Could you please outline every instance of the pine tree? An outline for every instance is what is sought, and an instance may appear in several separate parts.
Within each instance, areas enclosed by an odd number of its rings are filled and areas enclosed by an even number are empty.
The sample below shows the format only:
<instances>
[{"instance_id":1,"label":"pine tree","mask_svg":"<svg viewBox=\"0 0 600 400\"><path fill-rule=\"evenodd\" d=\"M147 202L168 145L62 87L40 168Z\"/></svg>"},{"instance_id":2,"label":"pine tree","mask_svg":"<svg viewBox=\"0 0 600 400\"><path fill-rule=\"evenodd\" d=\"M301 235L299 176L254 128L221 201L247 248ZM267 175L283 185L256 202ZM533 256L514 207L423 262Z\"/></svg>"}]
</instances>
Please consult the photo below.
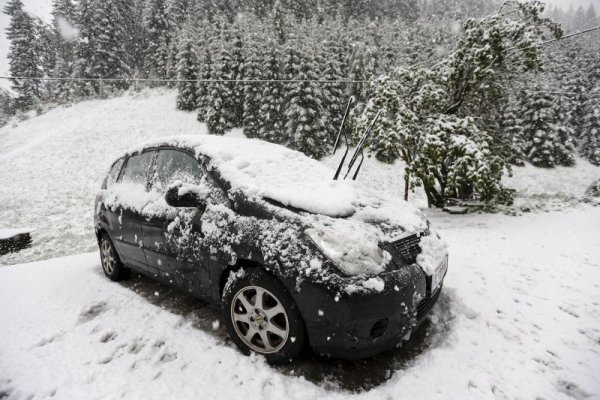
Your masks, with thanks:
<instances>
[{"instance_id":1,"label":"pine tree","mask_svg":"<svg viewBox=\"0 0 600 400\"><path fill-rule=\"evenodd\" d=\"M6 36L10 41L8 56L10 72L12 76L33 77L42 77L44 72L43 70L42 57L40 53L40 42L37 33L38 27L34 18L24 11L22 2L19 0L10 0L4 8L4 13L10 17L10 22L6 32ZM35 79L11 79L12 88L17 94L16 103L18 107L23 109L31 107L41 96L41 80Z\"/></svg>"},{"instance_id":2,"label":"pine tree","mask_svg":"<svg viewBox=\"0 0 600 400\"><path fill-rule=\"evenodd\" d=\"M307 81L317 80L311 55L306 51L289 48L285 66L286 78L296 80L286 85L284 106L285 124L285 134L289 147L300 151L310 156L318 159L324 156L330 148L332 136L327 131L325 123L326 113L323 106L321 89L317 83Z\"/></svg>"},{"instance_id":3,"label":"pine tree","mask_svg":"<svg viewBox=\"0 0 600 400\"><path fill-rule=\"evenodd\" d=\"M280 44L284 44L287 38L286 25L284 14L283 7L280 0L275 0L275 1L271 15L273 26L274 31L275 31Z\"/></svg>"},{"instance_id":4,"label":"pine tree","mask_svg":"<svg viewBox=\"0 0 600 400\"><path fill-rule=\"evenodd\" d=\"M75 46L75 50L73 72L73 77L78 79L72 81L70 89L75 97L82 98L96 94L96 88L92 82L87 80L93 78L92 71L92 59L95 45L95 41L92 31L94 16L91 0L80 0L76 9L76 24L79 31L79 39Z\"/></svg>"},{"instance_id":5,"label":"pine tree","mask_svg":"<svg viewBox=\"0 0 600 400\"><path fill-rule=\"evenodd\" d=\"M177 66L177 89L178 93L177 98L177 108L182 110L191 111L197 107L197 98L198 92L196 79L198 79L198 62L195 50L190 37L189 26L186 25L180 39L179 50L177 57L178 61Z\"/></svg>"},{"instance_id":6,"label":"pine tree","mask_svg":"<svg viewBox=\"0 0 600 400\"><path fill-rule=\"evenodd\" d=\"M523 153L524 149L523 130L523 120L521 116L521 99L519 98L510 97L507 101L507 105L502 111L500 126L500 135L505 145L503 148L509 149L509 153L506 156L507 161L512 164L522 166L525 156Z\"/></svg>"},{"instance_id":7,"label":"pine tree","mask_svg":"<svg viewBox=\"0 0 600 400\"><path fill-rule=\"evenodd\" d=\"M78 34L78 30L74 27L76 19L76 12L75 7L71 0L54 0L52 13L53 17L53 26L55 30L56 42L55 66L53 72L53 77L63 79L53 82L51 86L51 96L61 101L68 101L72 96L73 85L68 79L73 75L75 58L75 45Z\"/></svg>"},{"instance_id":8,"label":"pine tree","mask_svg":"<svg viewBox=\"0 0 600 400\"><path fill-rule=\"evenodd\" d=\"M285 138L283 132L284 117L283 114L283 84L278 80L282 79L279 62L279 51L276 43L270 42L267 53L263 59L261 70L263 75L263 79L268 80L262 87L262 101L260 105L260 126L258 132L258 136L265 140L276 143L285 143Z\"/></svg>"},{"instance_id":9,"label":"pine tree","mask_svg":"<svg viewBox=\"0 0 600 400\"><path fill-rule=\"evenodd\" d=\"M211 99L210 97L211 93L210 89L211 85L208 81L212 79L213 75L213 64L211 50L211 41L208 35L206 35L203 45L203 53L199 67L199 71L198 76L200 80L197 85L197 107L198 111L197 118L199 122L205 122L207 111L210 105Z\"/></svg>"},{"instance_id":10,"label":"pine tree","mask_svg":"<svg viewBox=\"0 0 600 400\"><path fill-rule=\"evenodd\" d=\"M171 16L171 19L176 29L182 29L186 21L194 21L194 19L190 17L193 16L194 11L194 0L173 0L169 9L169 12Z\"/></svg>"},{"instance_id":11,"label":"pine tree","mask_svg":"<svg viewBox=\"0 0 600 400\"><path fill-rule=\"evenodd\" d=\"M580 154L587 159L594 165L600 166L600 86L597 86L590 94L588 100L583 104L584 114L583 128L581 133L580 150Z\"/></svg>"},{"instance_id":12,"label":"pine tree","mask_svg":"<svg viewBox=\"0 0 600 400\"><path fill-rule=\"evenodd\" d=\"M350 84L350 95L354 96L357 102L363 103L367 100L366 91L366 87L364 82L361 81L367 81L367 69L366 50L363 44L358 43L354 49L350 71L350 80L354 82Z\"/></svg>"},{"instance_id":13,"label":"pine tree","mask_svg":"<svg viewBox=\"0 0 600 400\"><path fill-rule=\"evenodd\" d=\"M245 75L245 66L243 50L244 46L239 25L233 27L232 40L230 44L232 61L231 66L231 79L238 80L242 80ZM242 127L244 122L243 118L244 114L244 100L245 84L238 82L232 83L233 91L233 96L231 99L233 115L232 118L233 127Z\"/></svg>"},{"instance_id":14,"label":"pine tree","mask_svg":"<svg viewBox=\"0 0 600 400\"><path fill-rule=\"evenodd\" d=\"M8 90L4 89L5 88L0 88L0 127L5 125L9 120L11 116L15 114L15 102Z\"/></svg>"},{"instance_id":15,"label":"pine tree","mask_svg":"<svg viewBox=\"0 0 600 400\"><path fill-rule=\"evenodd\" d=\"M36 52L39 58L39 62L44 76L50 76L56 63L56 50L57 42L55 33L51 26L50 26L38 17L32 16L34 27L34 34L37 40L32 44L37 47ZM42 93L43 96L46 93Z\"/></svg>"},{"instance_id":16,"label":"pine tree","mask_svg":"<svg viewBox=\"0 0 600 400\"><path fill-rule=\"evenodd\" d=\"M146 23L148 33L147 36L147 45L145 53L146 64L145 71L148 76L163 79L167 79L169 74L169 59L172 52L171 46L172 36L172 23L169 17L166 0L150 0Z\"/></svg>"},{"instance_id":17,"label":"pine tree","mask_svg":"<svg viewBox=\"0 0 600 400\"><path fill-rule=\"evenodd\" d=\"M341 70L340 60L342 56L343 50L337 41L329 40L322 45L322 53L318 59L322 65L318 66L318 70L323 72L322 79L329 82L323 85L324 106L328 116L326 120L327 128L328 132L336 132L340 125L343 117L344 107L347 101L345 94L345 84L340 82L343 78Z\"/></svg>"},{"instance_id":18,"label":"pine tree","mask_svg":"<svg viewBox=\"0 0 600 400\"><path fill-rule=\"evenodd\" d=\"M557 109L551 93L545 87L536 87L534 91L528 92L525 100L523 113L524 123L525 152L529 160L533 165L541 167L553 167L557 165L574 165L574 159L572 154L573 146L571 132L561 119L556 116L562 111Z\"/></svg>"},{"instance_id":19,"label":"pine tree","mask_svg":"<svg viewBox=\"0 0 600 400\"><path fill-rule=\"evenodd\" d=\"M223 32L219 40L214 47L216 51L212 52L218 54L214 67L212 78L214 80L209 87L209 103L206 113L206 124L210 134L222 135L234 127L235 108L235 102L233 101L234 91L234 84L229 80L232 80L235 72L233 65L233 60L229 46L227 32Z\"/></svg>"},{"instance_id":20,"label":"pine tree","mask_svg":"<svg viewBox=\"0 0 600 400\"><path fill-rule=\"evenodd\" d=\"M258 82L247 82L243 84L243 122L244 132L247 137L258 137L258 132L261 120L260 109L263 102L262 97L262 83ZM245 63L243 80L258 80L263 79L260 62L262 55L260 52L260 45L256 41L246 48L246 52L245 59L248 61Z\"/></svg>"},{"instance_id":21,"label":"pine tree","mask_svg":"<svg viewBox=\"0 0 600 400\"><path fill-rule=\"evenodd\" d=\"M90 31L93 42L91 64L91 74L95 77L108 80L100 83L96 87L99 93L103 87L122 89L128 86L127 79L131 74L131 55L127 52L129 39L127 32L127 18L134 13L129 2L123 2L116 0L96 0L92 3L93 9L93 19Z\"/></svg>"}]
</instances>

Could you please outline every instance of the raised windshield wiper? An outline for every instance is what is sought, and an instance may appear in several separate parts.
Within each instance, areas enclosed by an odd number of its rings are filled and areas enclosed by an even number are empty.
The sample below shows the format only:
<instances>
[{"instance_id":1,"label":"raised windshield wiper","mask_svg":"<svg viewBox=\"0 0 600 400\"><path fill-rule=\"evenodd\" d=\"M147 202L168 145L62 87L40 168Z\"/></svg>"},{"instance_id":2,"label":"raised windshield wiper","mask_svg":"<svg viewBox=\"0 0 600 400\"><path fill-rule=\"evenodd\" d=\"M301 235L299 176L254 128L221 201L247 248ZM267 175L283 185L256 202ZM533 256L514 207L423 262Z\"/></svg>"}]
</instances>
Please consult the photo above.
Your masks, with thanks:
<instances>
[{"instance_id":1,"label":"raised windshield wiper","mask_svg":"<svg viewBox=\"0 0 600 400\"><path fill-rule=\"evenodd\" d=\"M354 174L352 179L356 180L357 177L364 160L364 147L367 139L371 133L373 129L375 124L379 118L381 114L382 110L379 110L368 128L365 132L360 140L350 161L348 167L347 171L344 177L346 179L359 155L360 155L361 159L359 164Z\"/></svg>"},{"instance_id":2,"label":"raised windshield wiper","mask_svg":"<svg viewBox=\"0 0 600 400\"><path fill-rule=\"evenodd\" d=\"M349 144L347 136L345 132L345 124L350 110L355 100L352 95L349 99L345 113L342 120L341 124L335 143L333 147L332 155L335 155L340 138L343 133L345 141L346 148L343 156L335 174L333 180L337 180L341 171L341 169L345 161L347 155L349 151Z\"/></svg>"},{"instance_id":3,"label":"raised windshield wiper","mask_svg":"<svg viewBox=\"0 0 600 400\"><path fill-rule=\"evenodd\" d=\"M361 138L349 163L347 171L344 177L346 179L355 163L359 155L361 158L360 162L354 174L352 179L356 180L364 159L364 152L363 152L366 141L373 129L375 124L380 116L382 110L379 110L375 117ZM332 154L333 156L337 149L340 139L343 133L345 141L346 148L343 156L339 164L333 179L338 180L342 168L349 152L349 142L344 128L350 109L354 102L354 97L350 97L333 149Z\"/></svg>"}]
</instances>

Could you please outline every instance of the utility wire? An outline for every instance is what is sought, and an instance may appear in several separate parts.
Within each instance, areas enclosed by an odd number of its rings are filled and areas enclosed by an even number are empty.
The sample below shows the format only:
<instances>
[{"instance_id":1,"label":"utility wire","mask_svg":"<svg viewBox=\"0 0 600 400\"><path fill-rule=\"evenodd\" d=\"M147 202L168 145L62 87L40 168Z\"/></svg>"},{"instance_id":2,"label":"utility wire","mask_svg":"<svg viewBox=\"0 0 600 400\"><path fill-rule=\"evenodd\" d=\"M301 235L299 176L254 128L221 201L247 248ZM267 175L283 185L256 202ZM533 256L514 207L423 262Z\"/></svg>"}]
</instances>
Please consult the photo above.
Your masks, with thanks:
<instances>
[{"instance_id":1,"label":"utility wire","mask_svg":"<svg viewBox=\"0 0 600 400\"><path fill-rule=\"evenodd\" d=\"M104 82L120 82L124 81L129 82L169 82L173 83L182 82L220 83L271 83L275 82L282 83L320 83L324 84L343 83L371 83L371 80L312 80L290 79L278 79L274 80L264 79L184 79L138 78L91 78L69 77L41 77L19 76L0 76L0 79L29 80L62 81L81 81Z\"/></svg>"},{"instance_id":2,"label":"utility wire","mask_svg":"<svg viewBox=\"0 0 600 400\"><path fill-rule=\"evenodd\" d=\"M174 83L190 82L209 83L271 83L275 82L280 83L311 83L328 84L341 83L345 84L366 83L371 83L375 80L316 80L284 79L271 80L263 79L197 79L193 80L177 79L143 78L92 78L70 77L42 77L20 76L0 76L0 79L25 80L60 81L78 81L101 82L151 82ZM544 46L551 43L560 41L591 32L600 30L600 26L590 28L554 39L551 39L541 43L540 46ZM513 50L518 50L518 48L507 49L509 54ZM443 61L438 61L433 67L443 63ZM495 59L492 64L496 61Z\"/></svg>"}]
</instances>

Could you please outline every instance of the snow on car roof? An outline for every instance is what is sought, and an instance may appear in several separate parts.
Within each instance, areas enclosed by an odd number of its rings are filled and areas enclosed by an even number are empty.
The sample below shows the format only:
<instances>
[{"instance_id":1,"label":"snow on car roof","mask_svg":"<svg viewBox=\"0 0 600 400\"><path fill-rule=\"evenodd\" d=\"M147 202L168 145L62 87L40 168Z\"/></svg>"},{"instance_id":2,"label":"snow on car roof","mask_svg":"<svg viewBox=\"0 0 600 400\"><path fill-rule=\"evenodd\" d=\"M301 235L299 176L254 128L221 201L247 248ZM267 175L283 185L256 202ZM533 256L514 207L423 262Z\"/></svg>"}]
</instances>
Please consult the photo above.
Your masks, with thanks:
<instances>
[{"instance_id":1,"label":"snow on car roof","mask_svg":"<svg viewBox=\"0 0 600 400\"><path fill-rule=\"evenodd\" d=\"M246 193L274 200L283 204L313 213L336 217L350 216L355 212L354 203L357 196L355 187L351 181L333 181L333 171L316 160L312 159L301 153L282 146L255 139L203 135L201 136L185 136L171 137L150 143L146 147L164 145L194 149L198 155L205 155L209 157L224 178L231 183L232 188L240 189Z\"/></svg>"}]
</instances>

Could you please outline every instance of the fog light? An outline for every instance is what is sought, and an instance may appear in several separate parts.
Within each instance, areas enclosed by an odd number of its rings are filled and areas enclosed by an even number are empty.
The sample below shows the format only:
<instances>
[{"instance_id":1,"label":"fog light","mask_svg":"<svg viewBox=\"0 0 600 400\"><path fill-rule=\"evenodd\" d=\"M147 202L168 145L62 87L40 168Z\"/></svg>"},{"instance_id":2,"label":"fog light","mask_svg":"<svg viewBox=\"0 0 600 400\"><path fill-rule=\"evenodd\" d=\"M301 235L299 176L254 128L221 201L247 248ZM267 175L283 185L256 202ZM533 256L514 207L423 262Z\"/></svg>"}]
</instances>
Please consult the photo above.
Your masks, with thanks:
<instances>
[{"instance_id":1,"label":"fog light","mask_svg":"<svg viewBox=\"0 0 600 400\"><path fill-rule=\"evenodd\" d=\"M372 325L370 332L370 336L372 339L376 339L382 336L385 332L387 328L388 324L388 320L389 319L385 318L379 320Z\"/></svg>"}]
</instances>

